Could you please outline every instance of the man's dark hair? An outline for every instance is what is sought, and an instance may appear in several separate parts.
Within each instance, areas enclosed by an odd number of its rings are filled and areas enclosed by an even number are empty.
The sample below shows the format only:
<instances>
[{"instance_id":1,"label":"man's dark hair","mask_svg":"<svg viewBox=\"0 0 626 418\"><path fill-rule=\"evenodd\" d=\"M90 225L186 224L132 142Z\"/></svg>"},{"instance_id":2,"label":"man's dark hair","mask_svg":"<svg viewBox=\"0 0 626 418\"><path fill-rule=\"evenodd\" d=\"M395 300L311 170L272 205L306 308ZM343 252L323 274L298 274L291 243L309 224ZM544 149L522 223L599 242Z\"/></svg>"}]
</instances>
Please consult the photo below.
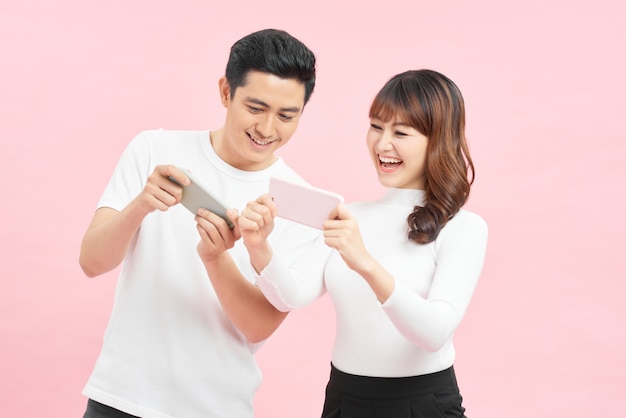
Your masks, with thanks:
<instances>
[{"instance_id":1,"label":"man's dark hair","mask_svg":"<svg viewBox=\"0 0 626 418\"><path fill-rule=\"evenodd\" d=\"M304 104L308 102L315 85L315 56L311 50L300 41L285 31L273 29L265 29L250 34L236 42L231 48L225 74L233 96L237 88L246 84L247 76L250 71L258 71L272 74L283 79L293 79L304 84L305 89Z\"/></svg>"}]
</instances>

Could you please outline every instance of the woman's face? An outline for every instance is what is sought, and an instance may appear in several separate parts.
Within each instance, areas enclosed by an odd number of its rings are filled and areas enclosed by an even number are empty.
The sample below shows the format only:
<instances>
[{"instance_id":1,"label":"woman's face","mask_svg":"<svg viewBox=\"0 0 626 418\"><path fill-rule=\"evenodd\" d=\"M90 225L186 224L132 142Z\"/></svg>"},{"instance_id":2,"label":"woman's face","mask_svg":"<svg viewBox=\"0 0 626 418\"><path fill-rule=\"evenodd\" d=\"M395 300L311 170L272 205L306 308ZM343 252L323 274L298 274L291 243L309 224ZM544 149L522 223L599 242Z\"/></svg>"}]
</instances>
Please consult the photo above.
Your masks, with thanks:
<instances>
[{"instance_id":1,"label":"woman's face","mask_svg":"<svg viewBox=\"0 0 626 418\"><path fill-rule=\"evenodd\" d=\"M422 134L418 130L407 125L401 120L394 118L387 122L372 117L370 121L370 127L367 134L367 144L381 184L386 187L393 188L404 188L423 189L425 184L425 166L428 138Z\"/></svg>"}]
</instances>

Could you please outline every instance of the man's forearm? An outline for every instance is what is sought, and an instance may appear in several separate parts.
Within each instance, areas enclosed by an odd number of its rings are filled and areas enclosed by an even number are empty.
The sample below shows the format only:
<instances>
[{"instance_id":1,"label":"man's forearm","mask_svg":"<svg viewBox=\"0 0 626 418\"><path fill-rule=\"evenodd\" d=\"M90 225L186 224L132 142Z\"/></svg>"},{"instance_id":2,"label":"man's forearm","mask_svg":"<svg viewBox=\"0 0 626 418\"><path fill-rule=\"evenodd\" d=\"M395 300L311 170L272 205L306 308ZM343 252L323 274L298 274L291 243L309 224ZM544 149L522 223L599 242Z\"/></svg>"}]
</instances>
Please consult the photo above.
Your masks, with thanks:
<instances>
[{"instance_id":1,"label":"man's forearm","mask_svg":"<svg viewBox=\"0 0 626 418\"><path fill-rule=\"evenodd\" d=\"M210 260L202 260L223 308L235 326L245 335L249 342L256 343L267 339L278 327L286 317L287 313L279 311L270 304L257 286L247 280L241 273L228 253L225 252Z\"/></svg>"},{"instance_id":2,"label":"man's forearm","mask_svg":"<svg viewBox=\"0 0 626 418\"><path fill-rule=\"evenodd\" d=\"M82 269L88 277L94 277L107 272L118 266L124 258L129 244L147 213L134 206L136 202L131 202L122 212L109 208L104 207L97 210L89 227L83 238L81 246L79 262Z\"/></svg>"}]
</instances>

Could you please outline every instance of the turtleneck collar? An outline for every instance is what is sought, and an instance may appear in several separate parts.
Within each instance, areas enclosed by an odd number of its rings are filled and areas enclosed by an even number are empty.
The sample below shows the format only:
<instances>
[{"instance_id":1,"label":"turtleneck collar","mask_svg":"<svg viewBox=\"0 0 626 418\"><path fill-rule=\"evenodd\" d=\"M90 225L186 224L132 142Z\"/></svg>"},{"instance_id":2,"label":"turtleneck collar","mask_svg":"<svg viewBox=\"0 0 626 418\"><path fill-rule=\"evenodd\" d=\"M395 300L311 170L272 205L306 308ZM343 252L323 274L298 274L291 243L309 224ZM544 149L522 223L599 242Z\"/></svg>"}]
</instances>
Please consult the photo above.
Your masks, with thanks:
<instances>
[{"instance_id":1,"label":"turtleneck collar","mask_svg":"<svg viewBox=\"0 0 626 418\"><path fill-rule=\"evenodd\" d=\"M381 202L388 204L396 206L407 206L411 207L418 206L423 206L424 200L424 191L416 189L392 188L388 188L386 193Z\"/></svg>"}]
</instances>

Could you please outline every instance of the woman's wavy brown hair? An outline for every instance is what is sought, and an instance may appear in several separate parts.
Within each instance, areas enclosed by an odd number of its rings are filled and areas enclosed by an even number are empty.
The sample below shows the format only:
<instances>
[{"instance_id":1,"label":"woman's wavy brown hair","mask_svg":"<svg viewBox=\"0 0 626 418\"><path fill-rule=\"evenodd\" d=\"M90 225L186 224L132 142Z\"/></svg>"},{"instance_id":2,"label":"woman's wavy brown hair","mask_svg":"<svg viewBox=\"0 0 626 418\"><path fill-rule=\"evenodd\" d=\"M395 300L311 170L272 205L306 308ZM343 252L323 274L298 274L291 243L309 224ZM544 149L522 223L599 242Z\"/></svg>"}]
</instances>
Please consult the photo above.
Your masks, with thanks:
<instances>
[{"instance_id":1,"label":"woman's wavy brown hair","mask_svg":"<svg viewBox=\"0 0 626 418\"><path fill-rule=\"evenodd\" d=\"M424 207L416 206L407 219L409 227L408 239L417 243L427 243L436 239L440 231L467 201L474 178L474 166L470 156L465 133L465 109L463 97L457 85L443 74L432 70L424 69L403 72L391 78L377 94L370 108L369 116L387 122L395 117L410 125L428 138L427 152L425 167Z\"/></svg>"}]
</instances>

